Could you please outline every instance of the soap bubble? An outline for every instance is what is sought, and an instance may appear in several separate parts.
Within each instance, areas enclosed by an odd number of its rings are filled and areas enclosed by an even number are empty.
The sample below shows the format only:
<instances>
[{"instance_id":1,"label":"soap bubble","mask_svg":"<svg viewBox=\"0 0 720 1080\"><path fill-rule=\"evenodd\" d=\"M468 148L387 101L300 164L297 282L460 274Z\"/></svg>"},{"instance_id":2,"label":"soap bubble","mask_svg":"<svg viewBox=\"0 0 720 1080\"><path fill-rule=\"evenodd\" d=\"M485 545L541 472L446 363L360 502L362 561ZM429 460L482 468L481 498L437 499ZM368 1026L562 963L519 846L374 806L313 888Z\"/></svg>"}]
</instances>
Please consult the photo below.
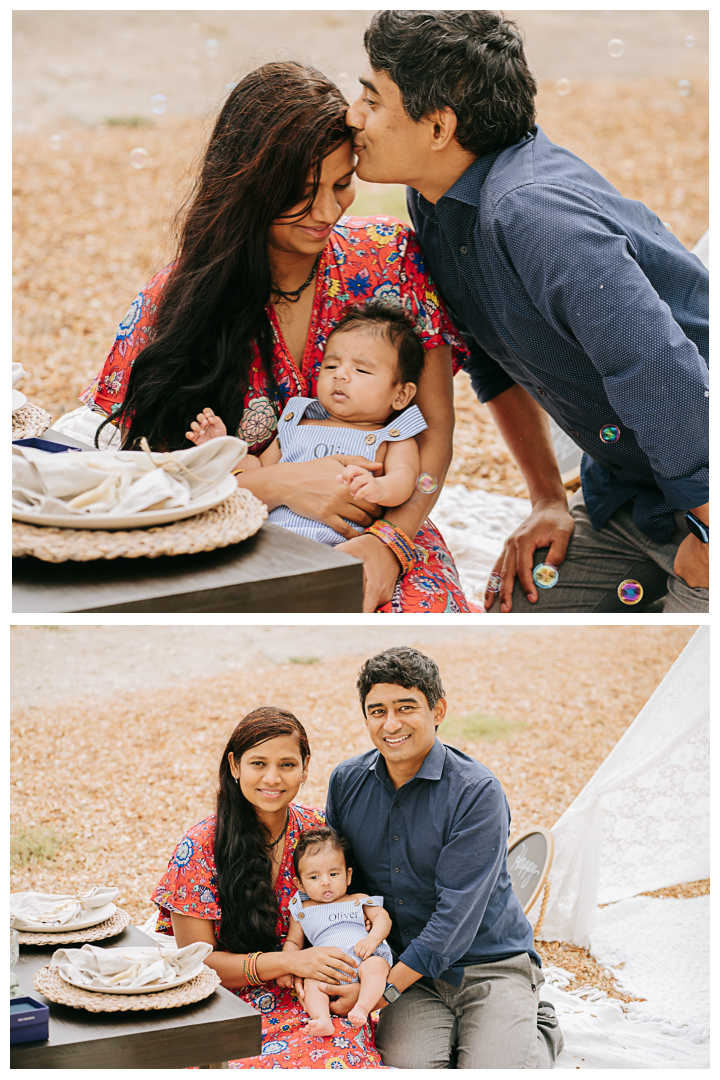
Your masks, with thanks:
<instances>
[{"instance_id":1,"label":"soap bubble","mask_svg":"<svg viewBox=\"0 0 720 1080\"><path fill-rule=\"evenodd\" d=\"M229 83L225 85L225 90L229 92L236 88L237 84L235 83Z\"/></svg>"},{"instance_id":2,"label":"soap bubble","mask_svg":"<svg viewBox=\"0 0 720 1080\"><path fill-rule=\"evenodd\" d=\"M133 168L138 170L142 169L146 166L149 156L148 152L144 148L136 147L130 152L129 159L130 164Z\"/></svg>"},{"instance_id":3,"label":"soap bubble","mask_svg":"<svg viewBox=\"0 0 720 1080\"><path fill-rule=\"evenodd\" d=\"M208 39L204 44L205 55L209 58L213 58L218 55L219 47L219 42L214 39Z\"/></svg>"},{"instance_id":4,"label":"soap bubble","mask_svg":"<svg viewBox=\"0 0 720 1080\"><path fill-rule=\"evenodd\" d=\"M662 223L668 232L673 233L673 229L672 225L668 222L662 222Z\"/></svg>"},{"instance_id":5,"label":"soap bubble","mask_svg":"<svg viewBox=\"0 0 720 1080\"><path fill-rule=\"evenodd\" d=\"M570 91L571 85L569 80L565 78L561 78L556 81L555 88L556 86L556 92L561 96L566 96Z\"/></svg>"},{"instance_id":6,"label":"soap bubble","mask_svg":"<svg viewBox=\"0 0 720 1080\"><path fill-rule=\"evenodd\" d=\"M688 48L692 48L695 44L695 39L693 35L689 35L685 37L685 44Z\"/></svg>"},{"instance_id":7,"label":"soap bubble","mask_svg":"<svg viewBox=\"0 0 720 1080\"><path fill-rule=\"evenodd\" d=\"M488 592L495 593L499 593L502 583L502 579L500 574L494 572L489 575L486 588Z\"/></svg>"},{"instance_id":8,"label":"soap bubble","mask_svg":"<svg viewBox=\"0 0 720 1080\"><path fill-rule=\"evenodd\" d=\"M600 431L600 438L605 443L613 443L619 440L621 433L619 428L613 425L605 425Z\"/></svg>"},{"instance_id":9,"label":"soap bubble","mask_svg":"<svg viewBox=\"0 0 720 1080\"><path fill-rule=\"evenodd\" d=\"M608 51L611 57L618 58L622 56L625 50L624 43L619 39L611 39L608 44Z\"/></svg>"},{"instance_id":10,"label":"soap bubble","mask_svg":"<svg viewBox=\"0 0 720 1080\"><path fill-rule=\"evenodd\" d=\"M50 149L54 151L57 151L61 148L62 138L59 134L55 134L50 137L49 141Z\"/></svg>"},{"instance_id":11,"label":"soap bubble","mask_svg":"<svg viewBox=\"0 0 720 1080\"><path fill-rule=\"evenodd\" d=\"M417 489L423 493L429 494L435 492L438 487L438 480L434 475L427 473L421 473L418 477L416 483Z\"/></svg>"},{"instance_id":12,"label":"soap bubble","mask_svg":"<svg viewBox=\"0 0 720 1080\"><path fill-rule=\"evenodd\" d=\"M559 578L559 574L557 568L548 563L541 563L536 566L533 571L533 580L538 587L544 589L549 589L555 586Z\"/></svg>"},{"instance_id":13,"label":"soap bubble","mask_svg":"<svg viewBox=\"0 0 720 1080\"><path fill-rule=\"evenodd\" d=\"M152 96L150 103L152 112L157 115L160 115L166 111L167 105L167 97L163 94L156 94Z\"/></svg>"},{"instance_id":14,"label":"soap bubble","mask_svg":"<svg viewBox=\"0 0 720 1080\"><path fill-rule=\"evenodd\" d=\"M640 602L643 595L643 587L639 582L633 579L627 579L618 586L618 596L622 603L632 606Z\"/></svg>"},{"instance_id":15,"label":"soap bubble","mask_svg":"<svg viewBox=\"0 0 720 1080\"><path fill-rule=\"evenodd\" d=\"M679 95L684 97L689 96L692 92L692 85L690 81L686 79L682 79L677 82L677 87Z\"/></svg>"}]
</instances>

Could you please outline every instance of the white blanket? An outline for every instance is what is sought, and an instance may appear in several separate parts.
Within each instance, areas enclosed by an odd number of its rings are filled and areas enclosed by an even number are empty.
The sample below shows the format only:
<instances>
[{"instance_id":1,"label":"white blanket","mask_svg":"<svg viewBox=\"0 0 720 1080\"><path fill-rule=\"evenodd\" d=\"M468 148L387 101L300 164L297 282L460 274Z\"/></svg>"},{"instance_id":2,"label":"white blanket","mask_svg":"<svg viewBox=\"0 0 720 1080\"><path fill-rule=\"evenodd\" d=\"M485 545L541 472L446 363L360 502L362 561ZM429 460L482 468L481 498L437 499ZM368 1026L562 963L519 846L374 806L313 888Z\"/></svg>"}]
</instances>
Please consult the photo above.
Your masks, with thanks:
<instances>
[{"instance_id":1,"label":"white blanket","mask_svg":"<svg viewBox=\"0 0 720 1080\"><path fill-rule=\"evenodd\" d=\"M11 918L11 926L15 925L16 920L47 925L70 925L87 915L115 901L119 895L119 891L116 887L96 886L84 892L71 895L46 894L30 892L11 894L10 898Z\"/></svg>"},{"instance_id":2,"label":"white blanket","mask_svg":"<svg viewBox=\"0 0 720 1080\"><path fill-rule=\"evenodd\" d=\"M91 988L146 988L150 990L156 985L162 985L189 974L198 967L213 950L209 943L197 942L182 949L166 950L153 946L129 949L117 948L102 948L86 944L80 949L63 948L54 952L51 961L51 967L56 967L62 976L75 983L80 983Z\"/></svg>"},{"instance_id":3,"label":"white blanket","mask_svg":"<svg viewBox=\"0 0 720 1080\"><path fill-rule=\"evenodd\" d=\"M149 510L184 508L193 501L209 494L235 468L247 451L247 444L233 437L225 436L208 442L201 446L169 453L156 453L137 451L104 451L54 454L27 447L13 446L13 507L18 510L49 514L68 513L77 515L104 513L122 516Z\"/></svg>"}]
</instances>

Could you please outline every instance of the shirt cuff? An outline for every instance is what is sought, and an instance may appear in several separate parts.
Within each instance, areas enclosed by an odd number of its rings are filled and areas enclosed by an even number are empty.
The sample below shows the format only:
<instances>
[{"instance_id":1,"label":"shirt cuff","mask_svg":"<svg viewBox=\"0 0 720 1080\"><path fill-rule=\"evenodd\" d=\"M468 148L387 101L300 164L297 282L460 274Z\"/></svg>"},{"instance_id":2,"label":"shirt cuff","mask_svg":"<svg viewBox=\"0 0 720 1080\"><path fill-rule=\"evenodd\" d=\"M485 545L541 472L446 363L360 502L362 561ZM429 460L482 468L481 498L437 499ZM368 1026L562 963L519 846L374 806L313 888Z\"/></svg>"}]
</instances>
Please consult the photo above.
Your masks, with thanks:
<instances>
[{"instance_id":1,"label":"shirt cuff","mask_svg":"<svg viewBox=\"0 0 720 1080\"><path fill-rule=\"evenodd\" d=\"M433 980L439 977L452 964L452 958L441 955L431 951L418 942L414 942L399 956L398 961L404 964L413 970Z\"/></svg>"},{"instance_id":2,"label":"shirt cuff","mask_svg":"<svg viewBox=\"0 0 720 1080\"><path fill-rule=\"evenodd\" d=\"M472 366L472 361L466 361L463 366L469 375L473 389L480 402L484 404L496 397L516 384L514 380L499 366L495 366L489 370L480 371Z\"/></svg>"},{"instance_id":3,"label":"shirt cuff","mask_svg":"<svg viewBox=\"0 0 720 1080\"><path fill-rule=\"evenodd\" d=\"M656 482L662 491L668 504L677 509L684 511L709 503L709 469L704 467L689 476L670 480L659 476L655 473Z\"/></svg>"}]
</instances>

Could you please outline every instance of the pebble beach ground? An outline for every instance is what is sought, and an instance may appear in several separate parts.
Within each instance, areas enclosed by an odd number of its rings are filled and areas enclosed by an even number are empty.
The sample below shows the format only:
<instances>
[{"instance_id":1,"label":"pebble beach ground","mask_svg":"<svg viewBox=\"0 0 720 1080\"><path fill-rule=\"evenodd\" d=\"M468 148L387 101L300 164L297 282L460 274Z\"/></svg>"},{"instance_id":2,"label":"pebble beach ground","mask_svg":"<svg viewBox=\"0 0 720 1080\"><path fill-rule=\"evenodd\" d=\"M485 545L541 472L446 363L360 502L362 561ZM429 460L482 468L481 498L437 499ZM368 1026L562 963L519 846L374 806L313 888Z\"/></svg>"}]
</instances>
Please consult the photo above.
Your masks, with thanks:
<instances>
[{"instance_id":1,"label":"pebble beach ground","mask_svg":"<svg viewBox=\"0 0 720 1080\"><path fill-rule=\"evenodd\" d=\"M11 801L14 834L55 834L59 844L54 859L30 861L12 870L12 890L58 891L101 882L116 884L122 891L120 903L141 924L151 912L149 897L183 831L212 812L218 759L236 721L258 705L272 703L292 709L307 728L314 757L303 801L323 806L330 769L339 761L369 748L354 686L358 668L368 655L392 644L410 643L437 659L450 706L445 738L492 769L504 785L513 814L512 836L537 823L551 828L628 727L693 633L693 627L478 628L290 627L21 627L12 629L13 695ZM583 950L549 942L546 955L586 982L592 972L600 987L611 991L614 985ZM708 889L705 882L671 893L691 896Z\"/></svg>"}]
</instances>

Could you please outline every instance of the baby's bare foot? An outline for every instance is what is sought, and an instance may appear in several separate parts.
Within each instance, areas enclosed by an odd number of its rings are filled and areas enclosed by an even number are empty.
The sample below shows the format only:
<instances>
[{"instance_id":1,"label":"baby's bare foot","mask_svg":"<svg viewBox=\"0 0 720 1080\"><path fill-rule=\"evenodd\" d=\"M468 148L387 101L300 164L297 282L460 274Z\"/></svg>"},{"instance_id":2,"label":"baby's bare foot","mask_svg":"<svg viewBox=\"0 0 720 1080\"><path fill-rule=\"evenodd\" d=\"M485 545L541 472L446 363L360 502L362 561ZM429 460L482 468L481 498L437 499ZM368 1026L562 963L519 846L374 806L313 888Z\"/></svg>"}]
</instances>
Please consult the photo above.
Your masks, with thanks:
<instances>
[{"instance_id":1,"label":"baby's bare foot","mask_svg":"<svg viewBox=\"0 0 720 1080\"><path fill-rule=\"evenodd\" d=\"M322 1037L329 1036L334 1034L333 1020L329 1017L326 1019L312 1019L307 1023L306 1030L312 1035Z\"/></svg>"},{"instance_id":2,"label":"baby's bare foot","mask_svg":"<svg viewBox=\"0 0 720 1080\"><path fill-rule=\"evenodd\" d=\"M348 1014L348 1019L353 1026L360 1027L364 1025L367 1021L368 1013L357 1003L352 1010Z\"/></svg>"}]
</instances>

